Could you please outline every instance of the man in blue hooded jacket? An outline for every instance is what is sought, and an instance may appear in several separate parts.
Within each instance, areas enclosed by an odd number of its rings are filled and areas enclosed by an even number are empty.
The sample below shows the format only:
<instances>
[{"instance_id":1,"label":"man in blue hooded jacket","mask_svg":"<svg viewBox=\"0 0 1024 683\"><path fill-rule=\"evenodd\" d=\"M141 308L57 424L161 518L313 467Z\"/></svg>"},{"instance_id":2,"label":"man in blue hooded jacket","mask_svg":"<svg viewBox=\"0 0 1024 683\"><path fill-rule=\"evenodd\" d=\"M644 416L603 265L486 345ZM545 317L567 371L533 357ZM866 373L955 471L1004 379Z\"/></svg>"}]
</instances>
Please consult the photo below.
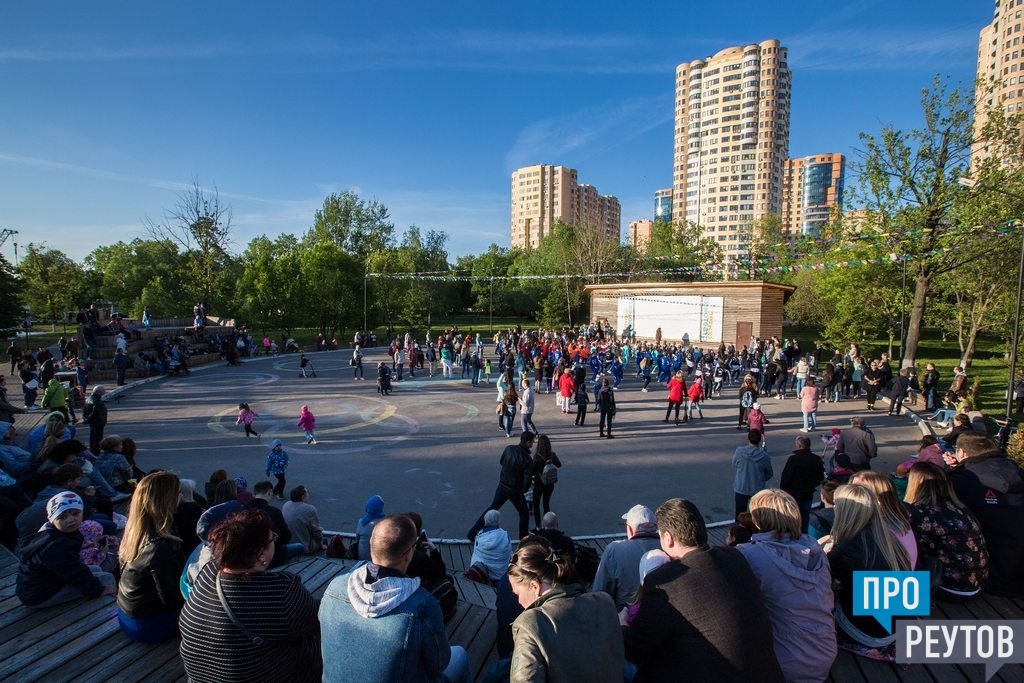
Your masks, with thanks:
<instances>
[{"instance_id":1,"label":"man in blue hooded jacket","mask_svg":"<svg viewBox=\"0 0 1024 683\"><path fill-rule=\"evenodd\" d=\"M366 683L385 683L391 681L471 682L468 657L463 647L449 646L440 606L435 598L420 586L420 580L405 575L418 543L415 523L403 514L383 517L375 526L370 539L371 561L356 566L352 572L338 576L330 583L321 602L319 614L322 636L325 681L357 680Z\"/></svg>"}]
</instances>

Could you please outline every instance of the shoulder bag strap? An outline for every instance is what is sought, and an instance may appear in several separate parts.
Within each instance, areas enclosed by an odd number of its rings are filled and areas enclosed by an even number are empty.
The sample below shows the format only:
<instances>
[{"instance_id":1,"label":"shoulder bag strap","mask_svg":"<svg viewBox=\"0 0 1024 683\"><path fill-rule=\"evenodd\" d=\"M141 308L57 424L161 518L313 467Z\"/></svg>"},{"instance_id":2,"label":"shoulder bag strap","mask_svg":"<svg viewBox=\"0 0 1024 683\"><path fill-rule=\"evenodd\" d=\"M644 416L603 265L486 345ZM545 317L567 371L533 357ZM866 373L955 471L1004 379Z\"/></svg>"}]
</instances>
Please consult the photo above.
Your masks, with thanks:
<instances>
[{"instance_id":1,"label":"shoulder bag strap","mask_svg":"<svg viewBox=\"0 0 1024 683\"><path fill-rule=\"evenodd\" d=\"M227 615L232 622L241 632L244 636L252 641L254 645L261 646L267 643L264 639L254 634L245 627L237 617L229 605L222 589L220 573L218 570L216 578L216 589L219 600Z\"/></svg>"}]
</instances>

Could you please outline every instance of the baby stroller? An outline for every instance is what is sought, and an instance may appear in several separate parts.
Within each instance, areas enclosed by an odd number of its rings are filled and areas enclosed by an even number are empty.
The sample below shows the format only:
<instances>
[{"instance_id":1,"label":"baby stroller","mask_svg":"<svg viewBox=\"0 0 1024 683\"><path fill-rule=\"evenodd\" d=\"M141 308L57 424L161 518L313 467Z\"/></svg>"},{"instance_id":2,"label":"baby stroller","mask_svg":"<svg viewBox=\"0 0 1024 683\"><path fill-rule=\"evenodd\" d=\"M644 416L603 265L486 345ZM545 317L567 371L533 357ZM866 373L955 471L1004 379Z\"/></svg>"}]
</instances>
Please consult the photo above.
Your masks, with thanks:
<instances>
[{"instance_id":1,"label":"baby stroller","mask_svg":"<svg viewBox=\"0 0 1024 683\"><path fill-rule=\"evenodd\" d=\"M377 392L382 395L389 395L392 390L392 371L382 361L378 367L378 373Z\"/></svg>"},{"instance_id":2,"label":"baby stroller","mask_svg":"<svg viewBox=\"0 0 1024 683\"><path fill-rule=\"evenodd\" d=\"M287 353L295 353L300 352L300 348L296 342L293 338L289 338L286 340L284 352Z\"/></svg>"}]
</instances>

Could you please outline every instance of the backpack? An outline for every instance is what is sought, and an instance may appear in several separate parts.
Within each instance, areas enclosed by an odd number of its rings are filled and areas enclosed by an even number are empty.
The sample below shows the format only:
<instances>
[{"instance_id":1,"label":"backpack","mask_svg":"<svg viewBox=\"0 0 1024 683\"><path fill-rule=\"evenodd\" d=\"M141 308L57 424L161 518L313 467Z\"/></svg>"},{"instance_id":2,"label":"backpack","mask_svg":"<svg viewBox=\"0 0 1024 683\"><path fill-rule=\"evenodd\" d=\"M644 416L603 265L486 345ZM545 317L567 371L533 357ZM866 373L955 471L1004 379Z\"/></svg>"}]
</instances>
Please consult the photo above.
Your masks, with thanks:
<instances>
[{"instance_id":1,"label":"backpack","mask_svg":"<svg viewBox=\"0 0 1024 683\"><path fill-rule=\"evenodd\" d=\"M747 389L743 394L741 400L741 406L745 408L749 408L753 406L754 400L753 393Z\"/></svg>"},{"instance_id":2,"label":"backpack","mask_svg":"<svg viewBox=\"0 0 1024 683\"><path fill-rule=\"evenodd\" d=\"M347 550L342 538L337 535L331 537L327 545L325 554L327 558L346 559L348 555Z\"/></svg>"},{"instance_id":3,"label":"backpack","mask_svg":"<svg viewBox=\"0 0 1024 683\"><path fill-rule=\"evenodd\" d=\"M558 469L554 462L549 460L543 467L540 477L541 482L546 486L553 486L558 480Z\"/></svg>"}]
</instances>

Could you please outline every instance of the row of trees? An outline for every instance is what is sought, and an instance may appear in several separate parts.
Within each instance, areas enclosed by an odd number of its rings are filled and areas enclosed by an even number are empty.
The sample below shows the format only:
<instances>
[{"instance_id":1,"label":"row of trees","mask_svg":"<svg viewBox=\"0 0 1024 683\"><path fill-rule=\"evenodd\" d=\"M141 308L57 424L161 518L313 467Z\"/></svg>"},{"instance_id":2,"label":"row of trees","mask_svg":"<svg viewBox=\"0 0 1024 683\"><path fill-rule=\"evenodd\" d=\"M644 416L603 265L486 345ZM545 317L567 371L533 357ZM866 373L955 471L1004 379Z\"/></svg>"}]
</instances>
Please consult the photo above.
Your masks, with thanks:
<instances>
[{"instance_id":1,"label":"row of trees","mask_svg":"<svg viewBox=\"0 0 1024 683\"><path fill-rule=\"evenodd\" d=\"M726 265L717 243L692 224L655 222L650 243L640 250L572 225L558 224L536 249L525 251L492 246L482 254L461 256L450 264L445 232L410 227L399 237L384 205L347 192L329 195L303 235L257 236L238 255L231 250L231 210L196 182L159 221L147 221L147 237L97 248L79 265L53 247L31 244L17 272L0 260L0 283L16 295L0 304L0 327L17 324L17 301L29 305L34 314L56 318L96 300L109 301L137 317L147 305L157 317L187 314L194 302L259 330L313 327L327 334L387 324L417 328L469 310L548 324L580 323L588 317L583 287L596 282L714 280L725 276L792 283L798 288L787 305L787 316L798 323L821 326L825 343L840 345L865 335L888 334L891 342L905 329L906 361L915 359L923 325L942 326L956 335L968 363L979 334L1010 334L1022 227L1011 219L1024 215L1024 178L1016 161L1023 158L1020 120L992 111L979 138L973 129L973 96L939 82L922 94L923 126L909 132L885 126L878 135L862 135L863 148L852 170L858 181L846 204L860 209L834 218L820 236L789 240L778 217L767 216L751 226L743 237L749 246L749 259ZM970 152L980 144L1000 152L971 167ZM971 190L959 181L969 175L980 183Z\"/></svg>"}]
</instances>

